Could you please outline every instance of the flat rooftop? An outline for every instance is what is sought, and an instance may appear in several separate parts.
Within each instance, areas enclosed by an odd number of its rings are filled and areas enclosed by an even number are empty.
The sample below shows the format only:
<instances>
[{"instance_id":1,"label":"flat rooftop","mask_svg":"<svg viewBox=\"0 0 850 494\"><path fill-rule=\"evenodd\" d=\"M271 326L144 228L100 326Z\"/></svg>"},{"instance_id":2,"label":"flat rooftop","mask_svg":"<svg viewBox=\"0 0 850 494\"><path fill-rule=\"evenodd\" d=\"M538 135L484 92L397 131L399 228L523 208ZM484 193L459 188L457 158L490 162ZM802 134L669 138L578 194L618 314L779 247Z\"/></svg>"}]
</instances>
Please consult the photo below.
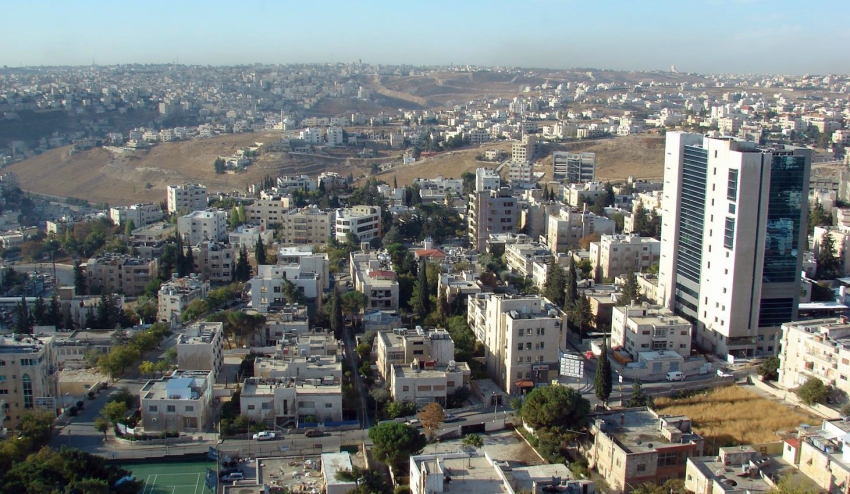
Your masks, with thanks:
<instances>
[{"instance_id":1,"label":"flat rooftop","mask_svg":"<svg viewBox=\"0 0 850 494\"><path fill-rule=\"evenodd\" d=\"M508 493L496 471L494 466L490 464L484 456L470 456L466 454L454 454L438 455L435 459L434 455L422 455L413 458L418 468L423 466L429 475L437 474L441 468L445 479L450 477L451 483L444 483L444 492L451 493Z\"/></svg>"},{"instance_id":2,"label":"flat rooftop","mask_svg":"<svg viewBox=\"0 0 850 494\"><path fill-rule=\"evenodd\" d=\"M669 423L668 428L679 422L690 422L690 419L684 416L672 416L658 415L648 410L629 410L631 411L613 413L597 416L597 420L604 419L605 425L601 427L601 432L610 435L623 450L628 453L644 453L672 446L678 446L699 438L697 434L682 432L681 442L671 443L664 435L659 426L659 419L663 419Z\"/></svg>"},{"instance_id":3,"label":"flat rooftop","mask_svg":"<svg viewBox=\"0 0 850 494\"><path fill-rule=\"evenodd\" d=\"M292 492L310 493L316 488L316 492L324 492L325 486L321 470L321 464L320 455L312 456L263 458L257 459L257 480L260 485L267 485L271 487L287 488ZM247 492L256 493L256 489ZM240 491L235 491L240 494Z\"/></svg>"},{"instance_id":4,"label":"flat rooftop","mask_svg":"<svg viewBox=\"0 0 850 494\"><path fill-rule=\"evenodd\" d=\"M718 456L698 457L689 459L705 478L718 483L723 486L725 492L747 492L751 493L772 491L773 486L764 479L761 475L770 478L776 479L789 476L802 481L808 478L803 474L799 473L798 469L783 460L780 454L775 456L759 456L752 462L758 466L760 475L755 476L744 475L742 465L726 465L721 461L716 461ZM791 485L798 485L794 481Z\"/></svg>"}]
</instances>

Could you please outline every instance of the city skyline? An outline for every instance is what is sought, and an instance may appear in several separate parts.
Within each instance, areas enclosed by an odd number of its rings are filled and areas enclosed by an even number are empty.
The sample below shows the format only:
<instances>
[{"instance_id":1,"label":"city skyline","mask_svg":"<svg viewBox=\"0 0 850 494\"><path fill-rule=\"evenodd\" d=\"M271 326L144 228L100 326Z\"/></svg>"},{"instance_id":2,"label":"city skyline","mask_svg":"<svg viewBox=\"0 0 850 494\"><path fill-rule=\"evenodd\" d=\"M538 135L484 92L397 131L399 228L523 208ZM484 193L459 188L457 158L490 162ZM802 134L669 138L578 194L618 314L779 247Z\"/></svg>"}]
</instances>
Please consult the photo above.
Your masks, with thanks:
<instances>
[{"instance_id":1,"label":"city skyline","mask_svg":"<svg viewBox=\"0 0 850 494\"><path fill-rule=\"evenodd\" d=\"M831 18L848 18L850 5L823 0L801 4L788 1L738 0L711 0L699 3L663 1L647 5L616 1L581 3L568 0L536 0L523 4L509 2L417 3L374 2L368 5L331 2L307 16L286 4L256 1L234 6L224 2L151 2L143 11L131 4L91 1L74 9L54 0L39 4L20 4L8 8L0 23L7 47L0 56L0 65L7 67L136 63L172 63L215 65L357 62L378 64L514 66L557 69L586 68L620 70L668 70L675 65L680 72L814 74L849 72L850 56L841 48L850 38L842 31L828 33L832 42L812 50L814 36L823 34L824 12Z\"/></svg>"}]
</instances>

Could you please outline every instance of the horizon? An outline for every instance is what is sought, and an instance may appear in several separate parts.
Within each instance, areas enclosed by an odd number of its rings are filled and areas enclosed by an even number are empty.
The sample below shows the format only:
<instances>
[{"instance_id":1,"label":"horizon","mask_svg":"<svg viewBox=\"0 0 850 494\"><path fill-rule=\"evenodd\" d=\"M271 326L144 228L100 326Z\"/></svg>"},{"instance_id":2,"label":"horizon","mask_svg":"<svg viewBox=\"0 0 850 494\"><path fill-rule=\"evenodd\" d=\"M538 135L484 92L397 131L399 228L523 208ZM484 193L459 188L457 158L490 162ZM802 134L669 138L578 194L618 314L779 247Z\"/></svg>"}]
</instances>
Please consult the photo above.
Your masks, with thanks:
<instances>
[{"instance_id":1,"label":"horizon","mask_svg":"<svg viewBox=\"0 0 850 494\"><path fill-rule=\"evenodd\" d=\"M674 65L681 73L790 75L850 73L850 55L843 48L850 38L843 29L829 33L828 43L811 42L824 36L823 11L835 19L850 18L850 3L816 0L803 5L789 0L708 0L698 3L662 0L649 5L611 0L586 4L570 0L531 0L527 3L470 1L458 4L445 1L394 3L383 0L364 5L330 1L306 16L286 4L255 0L235 6L221 0L199 3L191 0L175 3L153 0L143 11L132 4L90 0L84 8L72 8L56 0L35 4L24 3L8 8L0 23L8 49L0 55L0 67L15 68L113 66L123 64L209 66L223 67L261 64L276 65L350 63L363 59L372 65L512 67L545 70L575 70L581 68L630 72L668 71Z\"/></svg>"}]
</instances>

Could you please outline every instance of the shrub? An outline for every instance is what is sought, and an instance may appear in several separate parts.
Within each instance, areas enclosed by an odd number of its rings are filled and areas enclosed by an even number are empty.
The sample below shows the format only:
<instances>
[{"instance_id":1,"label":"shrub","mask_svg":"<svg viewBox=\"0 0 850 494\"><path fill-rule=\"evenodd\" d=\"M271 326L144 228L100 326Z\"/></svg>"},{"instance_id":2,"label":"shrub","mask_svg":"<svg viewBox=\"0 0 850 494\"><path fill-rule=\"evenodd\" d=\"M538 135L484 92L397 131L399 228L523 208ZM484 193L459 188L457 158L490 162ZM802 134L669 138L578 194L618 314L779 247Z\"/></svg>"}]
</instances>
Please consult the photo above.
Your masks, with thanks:
<instances>
[{"instance_id":1,"label":"shrub","mask_svg":"<svg viewBox=\"0 0 850 494\"><path fill-rule=\"evenodd\" d=\"M776 381L778 378L778 370L780 366L780 361L778 356L772 356L765 360L758 368L758 374L762 377L764 381Z\"/></svg>"},{"instance_id":2,"label":"shrub","mask_svg":"<svg viewBox=\"0 0 850 494\"><path fill-rule=\"evenodd\" d=\"M66 415L70 417L73 417L77 415L79 410L76 406L72 406L65 411Z\"/></svg>"},{"instance_id":3,"label":"shrub","mask_svg":"<svg viewBox=\"0 0 850 494\"><path fill-rule=\"evenodd\" d=\"M812 405L824 402L831 391L830 387L825 385L821 380L815 377L811 377L802 385L794 390L795 394L799 397L802 402L807 405Z\"/></svg>"}]
</instances>

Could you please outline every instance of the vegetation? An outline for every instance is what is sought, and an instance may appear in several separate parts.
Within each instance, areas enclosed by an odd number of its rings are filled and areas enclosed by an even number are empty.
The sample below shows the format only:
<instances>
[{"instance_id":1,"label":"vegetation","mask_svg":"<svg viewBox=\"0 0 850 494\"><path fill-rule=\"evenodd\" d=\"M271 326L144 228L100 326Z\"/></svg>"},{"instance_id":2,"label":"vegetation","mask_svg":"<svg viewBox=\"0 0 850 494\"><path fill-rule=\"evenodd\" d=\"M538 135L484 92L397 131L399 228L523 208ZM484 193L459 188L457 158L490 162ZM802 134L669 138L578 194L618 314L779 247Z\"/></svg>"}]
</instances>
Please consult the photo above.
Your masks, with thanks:
<instances>
[{"instance_id":1,"label":"vegetation","mask_svg":"<svg viewBox=\"0 0 850 494\"><path fill-rule=\"evenodd\" d=\"M392 422L376 425L369 430L369 437L374 444L372 452L375 459L391 467L404 469L411 455L419 454L426 445L426 438L417 429L405 424Z\"/></svg>"},{"instance_id":2,"label":"vegetation","mask_svg":"<svg viewBox=\"0 0 850 494\"><path fill-rule=\"evenodd\" d=\"M346 482L354 482L356 487L348 491L348 494L371 494L375 493L380 494L388 493L390 490L383 478L377 471L370 469L363 469L355 466L350 470L341 471L336 474L336 479Z\"/></svg>"},{"instance_id":3,"label":"vegetation","mask_svg":"<svg viewBox=\"0 0 850 494\"><path fill-rule=\"evenodd\" d=\"M483 439L480 435L476 434L466 434L462 440L462 444L476 448L481 448L483 445Z\"/></svg>"},{"instance_id":4,"label":"vegetation","mask_svg":"<svg viewBox=\"0 0 850 494\"><path fill-rule=\"evenodd\" d=\"M440 426L444 421L446 416L444 409L438 402L432 402L428 404L419 412L418 417L422 424L427 436L432 439L433 439Z\"/></svg>"},{"instance_id":5,"label":"vegetation","mask_svg":"<svg viewBox=\"0 0 850 494\"><path fill-rule=\"evenodd\" d=\"M825 402L832 391L832 387L825 385L818 377L810 377L804 384L794 390L794 392L803 403L807 405L813 405Z\"/></svg>"},{"instance_id":6,"label":"vegetation","mask_svg":"<svg viewBox=\"0 0 850 494\"><path fill-rule=\"evenodd\" d=\"M830 232L825 233L827 234L822 235L818 246L816 279L821 280L831 280L844 275L843 263L839 256L835 254L835 241Z\"/></svg>"},{"instance_id":7,"label":"vegetation","mask_svg":"<svg viewBox=\"0 0 850 494\"><path fill-rule=\"evenodd\" d=\"M594 382L596 397L607 407L613 386L613 379L611 365L608 356L607 340L603 340L601 351L597 364L597 370Z\"/></svg>"},{"instance_id":8,"label":"vegetation","mask_svg":"<svg viewBox=\"0 0 850 494\"><path fill-rule=\"evenodd\" d=\"M654 399L653 397L645 392L642 387L642 382L640 379L636 379L633 384L633 390L631 398L627 401L626 406L629 407L640 407L645 406L651 409L655 408Z\"/></svg>"},{"instance_id":9,"label":"vegetation","mask_svg":"<svg viewBox=\"0 0 850 494\"><path fill-rule=\"evenodd\" d=\"M771 356L759 365L758 370L758 374L766 381L776 381L778 378L778 371L780 367L780 360L778 356Z\"/></svg>"},{"instance_id":10,"label":"vegetation","mask_svg":"<svg viewBox=\"0 0 850 494\"><path fill-rule=\"evenodd\" d=\"M718 447L772 442L783 439L782 432L793 432L802 423L817 423L819 419L792 409L780 402L764 398L744 388L736 386L727 386L681 398L659 397L655 399L656 410L660 413L688 416L692 420L694 429L705 438L707 456L716 453Z\"/></svg>"}]
</instances>

